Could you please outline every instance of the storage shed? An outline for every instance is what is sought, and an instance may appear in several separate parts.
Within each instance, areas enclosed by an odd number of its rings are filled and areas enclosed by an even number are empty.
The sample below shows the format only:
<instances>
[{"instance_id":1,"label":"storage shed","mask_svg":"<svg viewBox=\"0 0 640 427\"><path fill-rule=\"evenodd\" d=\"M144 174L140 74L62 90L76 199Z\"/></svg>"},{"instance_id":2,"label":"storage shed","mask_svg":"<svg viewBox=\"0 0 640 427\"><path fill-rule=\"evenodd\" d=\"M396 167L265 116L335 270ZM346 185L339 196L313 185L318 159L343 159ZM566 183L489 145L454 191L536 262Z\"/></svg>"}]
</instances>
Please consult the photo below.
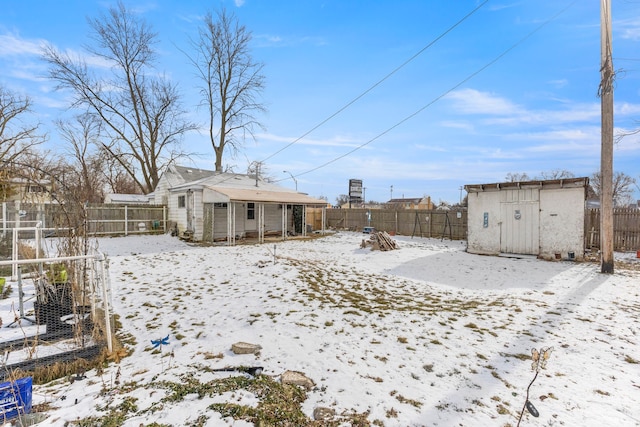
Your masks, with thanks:
<instances>
[{"instance_id":1,"label":"storage shed","mask_svg":"<svg viewBox=\"0 0 640 427\"><path fill-rule=\"evenodd\" d=\"M467 251L471 253L492 255L507 254L535 255L547 259L582 259L584 255L584 233L585 203L588 185L588 177L567 179L468 185L464 185L468 195L468 224Z\"/></svg>"}]
</instances>

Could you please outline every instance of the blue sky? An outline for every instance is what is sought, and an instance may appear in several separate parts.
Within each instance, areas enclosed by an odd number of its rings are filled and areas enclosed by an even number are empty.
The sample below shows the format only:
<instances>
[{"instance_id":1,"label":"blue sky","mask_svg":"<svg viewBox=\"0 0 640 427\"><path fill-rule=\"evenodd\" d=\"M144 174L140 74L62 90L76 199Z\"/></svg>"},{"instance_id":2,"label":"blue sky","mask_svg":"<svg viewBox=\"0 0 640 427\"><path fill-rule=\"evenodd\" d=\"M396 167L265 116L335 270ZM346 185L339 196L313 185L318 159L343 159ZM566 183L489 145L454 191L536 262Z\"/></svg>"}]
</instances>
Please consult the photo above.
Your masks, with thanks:
<instances>
[{"instance_id":1,"label":"blue sky","mask_svg":"<svg viewBox=\"0 0 640 427\"><path fill-rule=\"evenodd\" d=\"M600 100L597 96L600 58L600 1L566 0L439 1L431 0L364 1L296 0L193 1L125 0L125 5L143 16L158 34L160 58L157 67L179 85L193 120L202 120L192 71L184 54L207 7L227 7L253 33L252 55L265 64L266 88L261 98L269 111L259 118L266 128L234 158L227 156L224 163L243 173L250 162L264 160L267 173L284 185L294 188L293 173L299 190L334 202L338 194L347 194L349 178L363 179L366 200L385 201L390 198L431 196L435 200L458 202L464 184L503 182L508 173L526 173L532 178L554 170L569 170L577 176L589 176L600 168ZM40 57L42 43L51 43L60 50L79 51L90 41L87 17L96 18L116 2L108 1L69 1L3 0L0 18L0 84L32 98L40 121L49 132L48 149L60 150L60 139L51 123L68 114L66 93L55 91ZM612 0L614 68L618 71L614 96L616 133L640 128L640 2L636 0ZM640 135L626 137L615 146L614 169L640 180ZM183 142L188 151L199 153L190 165L213 170L214 154L204 132L187 134ZM306 136L302 136L391 73L389 77L335 117ZM480 5L479 9L457 26L450 28Z\"/></svg>"}]
</instances>

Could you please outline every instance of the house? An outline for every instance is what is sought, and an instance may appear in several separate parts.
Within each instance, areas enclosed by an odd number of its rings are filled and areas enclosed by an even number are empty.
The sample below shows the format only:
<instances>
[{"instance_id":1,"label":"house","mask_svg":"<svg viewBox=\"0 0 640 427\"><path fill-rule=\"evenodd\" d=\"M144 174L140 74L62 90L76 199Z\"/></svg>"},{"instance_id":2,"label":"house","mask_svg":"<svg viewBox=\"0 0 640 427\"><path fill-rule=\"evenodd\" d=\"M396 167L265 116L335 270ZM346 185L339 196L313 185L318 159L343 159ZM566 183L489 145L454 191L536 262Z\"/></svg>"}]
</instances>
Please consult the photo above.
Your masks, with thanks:
<instances>
[{"instance_id":1,"label":"house","mask_svg":"<svg viewBox=\"0 0 640 427\"><path fill-rule=\"evenodd\" d=\"M30 179L19 177L13 177L0 183L0 196L3 202L19 202L29 204L48 204L54 201L53 195L55 190L51 178Z\"/></svg>"},{"instance_id":2,"label":"house","mask_svg":"<svg viewBox=\"0 0 640 427\"><path fill-rule=\"evenodd\" d=\"M175 166L169 168L161 177L154 192L154 201L164 203L168 206L168 220L174 224L179 235L198 241L225 241L231 246L237 239L248 238L255 238L262 243L266 236L276 236L284 239L293 235L305 235L312 226L308 223L307 208L322 208L322 218L319 225L322 230L327 202L265 181L256 176L230 173L221 173Z\"/></svg>"},{"instance_id":3,"label":"house","mask_svg":"<svg viewBox=\"0 0 640 427\"><path fill-rule=\"evenodd\" d=\"M434 206L429 195L421 198L394 198L389 200L386 204L388 208L398 210L432 210Z\"/></svg>"},{"instance_id":4,"label":"house","mask_svg":"<svg viewBox=\"0 0 640 427\"><path fill-rule=\"evenodd\" d=\"M585 242L584 237L585 205L588 183L588 178L570 178L568 179L468 185L464 187L468 193L468 224L467 251L471 253L496 255L501 254L521 254L534 255L547 259L581 259L584 255Z\"/></svg>"}]
</instances>

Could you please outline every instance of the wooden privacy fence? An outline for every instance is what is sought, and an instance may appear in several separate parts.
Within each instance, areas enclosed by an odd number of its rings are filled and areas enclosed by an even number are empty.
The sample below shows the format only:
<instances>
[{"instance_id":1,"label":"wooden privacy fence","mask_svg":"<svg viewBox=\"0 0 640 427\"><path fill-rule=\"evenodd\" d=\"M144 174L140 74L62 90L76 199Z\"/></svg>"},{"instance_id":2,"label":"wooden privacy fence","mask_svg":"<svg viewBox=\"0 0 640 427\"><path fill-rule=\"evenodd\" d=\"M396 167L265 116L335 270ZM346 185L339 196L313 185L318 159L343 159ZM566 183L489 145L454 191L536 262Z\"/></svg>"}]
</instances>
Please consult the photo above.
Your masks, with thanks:
<instances>
[{"instance_id":1,"label":"wooden privacy fence","mask_svg":"<svg viewBox=\"0 0 640 427\"><path fill-rule=\"evenodd\" d=\"M613 212L614 226L614 240L613 245L615 251L629 251L640 250L640 210L636 209L622 208L615 208ZM596 249L600 248L600 209L587 209L585 217L585 249Z\"/></svg>"},{"instance_id":2,"label":"wooden privacy fence","mask_svg":"<svg viewBox=\"0 0 640 427\"><path fill-rule=\"evenodd\" d=\"M165 232L167 229L167 215L166 206L154 205L126 205L122 206L116 205L104 204L104 205L87 206L87 222L88 234L93 235L132 234Z\"/></svg>"},{"instance_id":3,"label":"wooden privacy fence","mask_svg":"<svg viewBox=\"0 0 640 427\"><path fill-rule=\"evenodd\" d=\"M122 235L167 232L167 207L163 205L120 205L110 204L90 205L79 207L74 211L70 206L54 204L28 204L16 202L3 202L0 208L0 227L3 234L15 229L26 227L37 227L46 231L51 235L70 229L77 229L84 226L84 219L86 215L86 224L88 235Z\"/></svg>"},{"instance_id":4,"label":"wooden privacy fence","mask_svg":"<svg viewBox=\"0 0 640 427\"><path fill-rule=\"evenodd\" d=\"M464 240L467 236L467 211L419 210L397 210L375 209L327 209L326 214L327 227L331 228L344 229L359 231L368 226L393 234L424 237L448 238L452 240Z\"/></svg>"}]
</instances>

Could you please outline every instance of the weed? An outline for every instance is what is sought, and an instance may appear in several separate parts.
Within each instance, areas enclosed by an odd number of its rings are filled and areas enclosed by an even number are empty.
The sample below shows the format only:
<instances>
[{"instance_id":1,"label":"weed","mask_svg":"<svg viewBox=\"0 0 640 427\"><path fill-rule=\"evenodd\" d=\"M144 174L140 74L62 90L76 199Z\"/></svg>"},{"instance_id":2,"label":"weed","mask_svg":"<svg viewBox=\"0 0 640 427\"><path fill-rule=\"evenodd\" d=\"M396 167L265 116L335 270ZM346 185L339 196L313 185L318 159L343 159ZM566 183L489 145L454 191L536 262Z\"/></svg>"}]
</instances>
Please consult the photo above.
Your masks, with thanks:
<instances>
[{"instance_id":1,"label":"weed","mask_svg":"<svg viewBox=\"0 0 640 427\"><path fill-rule=\"evenodd\" d=\"M548 348L541 348L539 352L536 348L532 349L532 357L531 355L532 362L531 369L536 372L533 378L527 388L525 402L519 415L517 427L519 427L526 408L532 415L538 417L538 411L529 400L530 389L542 369L546 369L546 365L553 349L550 347Z\"/></svg>"}]
</instances>

